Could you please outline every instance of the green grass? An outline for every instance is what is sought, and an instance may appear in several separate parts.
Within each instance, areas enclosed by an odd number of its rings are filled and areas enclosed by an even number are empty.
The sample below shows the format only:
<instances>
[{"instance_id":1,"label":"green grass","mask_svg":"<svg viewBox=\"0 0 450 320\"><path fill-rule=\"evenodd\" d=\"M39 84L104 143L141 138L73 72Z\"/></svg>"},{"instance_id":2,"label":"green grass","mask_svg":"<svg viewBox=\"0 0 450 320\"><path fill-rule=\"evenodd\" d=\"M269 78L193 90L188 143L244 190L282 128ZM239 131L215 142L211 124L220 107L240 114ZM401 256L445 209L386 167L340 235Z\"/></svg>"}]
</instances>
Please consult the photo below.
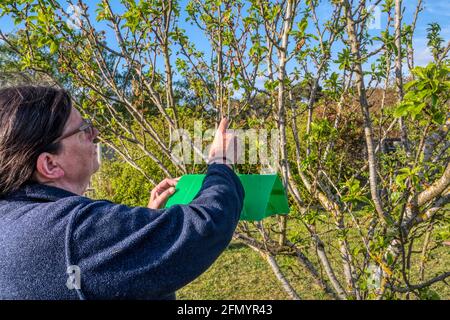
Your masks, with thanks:
<instances>
[{"instance_id":1,"label":"green grass","mask_svg":"<svg viewBox=\"0 0 450 320\"><path fill-rule=\"evenodd\" d=\"M276 278L267 262L256 252L245 245L233 241L230 245L212 266L203 274L198 278L177 292L177 299L185 300L198 299L202 300L215 299L221 300L236 299L269 300L276 300L289 299L289 297L282 288L280 283ZM308 299L325 299L324 295L317 286L312 283L309 275L302 278L290 278L295 286L304 290L299 291L301 298ZM287 265L289 259L284 257L277 260L282 265Z\"/></svg>"},{"instance_id":2,"label":"green grass","mask_svg":"<svg viewBox=\"0 0 450 320\"><path fill-rule=\"evenodd\" d=\"M222 300L242 299L257 300L273 300L290 299L282 288L280 283L276 278L267 262L256 252L243 244L233 241L230 245L208 270L198 278L177 292L177 299L184 300L209 300L213 299ZM330 298L318 286L313 283L311 276L302 269L297 269L298 264L289 257L277 257L278 263L286 276L302 299L316 299L321 300ZM447 246L433 252L432 260L427 263L426 280L448 270L450 265L450 253ZM450 287L442 282L431 286L432 290L438 293L441 299L450 299ZM412 270L416 274L418 266L418 261L412 261ZM332 262L338 262L333 258ZM313 260L313 255L309 255Z\"/></svg>"},{"instance_id":3,"label":"green grass","mask_svg":"<svg viewBox=\"0 0 450 320\"><path fill-rule=\"evenodd\" d=\"M232 243L209 269L198 278L188 285L177 292L177 299L284 299L289 298L282 290L268 265L260 255L248 247L238 243Z\"/></svg>"}]
</instances>

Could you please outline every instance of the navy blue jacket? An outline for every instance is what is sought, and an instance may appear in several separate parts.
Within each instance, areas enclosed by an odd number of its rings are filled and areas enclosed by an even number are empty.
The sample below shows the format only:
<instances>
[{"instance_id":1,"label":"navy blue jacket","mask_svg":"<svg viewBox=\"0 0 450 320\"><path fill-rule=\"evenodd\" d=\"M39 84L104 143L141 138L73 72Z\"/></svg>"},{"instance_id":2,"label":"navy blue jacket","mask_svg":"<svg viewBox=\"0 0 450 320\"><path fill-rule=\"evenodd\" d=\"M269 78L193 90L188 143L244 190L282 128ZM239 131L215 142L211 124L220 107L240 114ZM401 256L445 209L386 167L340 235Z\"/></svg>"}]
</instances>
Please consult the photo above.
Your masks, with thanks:
<instances>
[{"instance_id":1,"label":"navy blue jacket","mask_svg":"<svg viewBox=\"0 0 450 320\"><path fill-rule=\"evenodd\" d=\"M0 299L175 299L175 291L192 281L207 269L218 257L228 245L236 228L243 205L244 192L241 182L234 172L225 165L216 164L209 166L201 191L190 205L178 205L162 210L152 210L141 207L130 207L105 201L95 201L58 188L37 184L30 184L0 200ZM67 268L74 265L80 268L81 289L68 289L66 283L68 279Z\"/></svg>"}]
</instances>

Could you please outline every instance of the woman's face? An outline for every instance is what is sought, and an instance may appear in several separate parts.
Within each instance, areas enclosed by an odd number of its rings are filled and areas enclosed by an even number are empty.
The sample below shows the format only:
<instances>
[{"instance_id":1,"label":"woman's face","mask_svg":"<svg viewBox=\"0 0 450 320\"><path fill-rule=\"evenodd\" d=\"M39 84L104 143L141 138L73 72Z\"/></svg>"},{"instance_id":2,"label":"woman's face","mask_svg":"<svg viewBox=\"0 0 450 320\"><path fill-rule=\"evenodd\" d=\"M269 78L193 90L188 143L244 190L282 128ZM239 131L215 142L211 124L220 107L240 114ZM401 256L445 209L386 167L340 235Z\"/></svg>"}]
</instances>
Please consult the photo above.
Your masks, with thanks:
<instances>
[{"instance_id":1,"label":"woman's face","mask_svg":"<svg viewBox=\"0 0 450 320\"><path fill-rule=\"evenodd\" d=\"M60 165L64 171L64 177L69 181L73 183L84 183L90 180L90 177L98 170L99 166L97 151L97 146L94 142L100 132L94 128L91 130L81 131L64 139L59 143L63 146L58 156ZM71 113L64 129L63 135L68 132L72 132L83 126L84 122L78 110L72 108Z\"/></svg>"}]
</instances>

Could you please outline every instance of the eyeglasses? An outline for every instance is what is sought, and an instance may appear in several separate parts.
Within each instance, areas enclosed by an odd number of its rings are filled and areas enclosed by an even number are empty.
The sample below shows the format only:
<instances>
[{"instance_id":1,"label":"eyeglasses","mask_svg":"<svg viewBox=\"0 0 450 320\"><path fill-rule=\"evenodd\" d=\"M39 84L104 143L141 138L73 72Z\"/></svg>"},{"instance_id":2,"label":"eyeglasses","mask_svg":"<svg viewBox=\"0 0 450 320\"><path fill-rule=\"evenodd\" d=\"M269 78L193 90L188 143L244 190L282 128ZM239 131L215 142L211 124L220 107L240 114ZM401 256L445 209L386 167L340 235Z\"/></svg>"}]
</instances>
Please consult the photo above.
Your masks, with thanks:
<instances>
[{"instance_id":1,"label":"eyeglasses","mask_svg":"<svg viewBox=\"0 0 450 320\"><path fill-rule=\"evenodd\" d=\"M56 140L52 142L55 143L59 142L80 132L84 132L88 136L89 140L92 140L95 134L94 126L91 120L89 119L83 119L83 124L78 128L74 130L70 131L56 139Z\"/></svg>"}]
</instances>

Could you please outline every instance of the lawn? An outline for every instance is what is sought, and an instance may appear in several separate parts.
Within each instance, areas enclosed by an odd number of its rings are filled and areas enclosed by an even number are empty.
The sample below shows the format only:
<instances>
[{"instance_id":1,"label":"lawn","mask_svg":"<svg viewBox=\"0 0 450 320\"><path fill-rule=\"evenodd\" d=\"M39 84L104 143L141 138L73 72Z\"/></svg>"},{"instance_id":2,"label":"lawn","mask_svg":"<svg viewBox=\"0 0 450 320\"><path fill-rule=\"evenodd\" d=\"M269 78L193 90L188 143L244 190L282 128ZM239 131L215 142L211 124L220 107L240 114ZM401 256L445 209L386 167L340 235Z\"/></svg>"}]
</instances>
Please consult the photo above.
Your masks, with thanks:
<instances>
[{"instance_id":1,"label":"lawn","mask_svg":"<svg viewBox=\"0 0 450 320\"><path fill-rule=\"evenodd\" d=\"M259 254L245 245L233 241L230 245L212 266L198 278L177 292L177 299L184 300L208 300L212 299L223 300L241 299L260 300L272 300L289 299L267 263ZM302 299L328 299L327 295L313 283L309 274L302 270L297 270L296 274L301 276L295 276L289 266L289 258L282 257L277 259L285 274L290 280ZM448 270L450 265L450 253L447 247L443 247L434 252L428 268L427 278ZM432 285L433 290L439 293L441 299L450 299L450 287L443 283ZM413 271L417 270L418 262L413 262Z\"/></svg>"},{"instance_id":2,"label":"lawn","mask_svg":"<svg viewBox=\"0 0 450 320\"><path fill-rule=\"evenodd\" d=\"M236 299L273 300L289 299L288 295L284 292L279 282L266 262L259 254L245 245L233 241L230 245L218 259L207 271L194 281L177 292L177 299L185 300L198 299L202 300L215 299L221 300ZM295 286L303 289L299 292L302 299L325 299L324 295L316 285L311 282L311 277L307 276L303 278L298 278L294 280ZM287 259L279 259L279 261L283 261L287 263Z\"/></svg>"}]
</instances>

